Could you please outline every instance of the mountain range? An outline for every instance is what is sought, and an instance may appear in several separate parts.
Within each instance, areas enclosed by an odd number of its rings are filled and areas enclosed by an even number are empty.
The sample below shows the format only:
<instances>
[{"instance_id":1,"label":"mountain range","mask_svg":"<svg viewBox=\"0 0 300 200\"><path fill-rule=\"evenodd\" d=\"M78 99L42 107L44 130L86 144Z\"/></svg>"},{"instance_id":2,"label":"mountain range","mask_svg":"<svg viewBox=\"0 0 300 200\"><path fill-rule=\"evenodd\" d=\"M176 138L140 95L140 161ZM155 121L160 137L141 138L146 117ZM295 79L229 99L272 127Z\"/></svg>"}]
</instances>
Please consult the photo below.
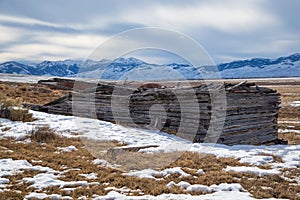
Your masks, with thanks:
<instances>
[{"instance_id":1,"label":"mountain range","mask_svg":"<svg viewBox=\"0 0 300 200\"><path fill-rule=\"evenodd\" d=\"M46 61L36 64L23 64L15 61L11 61L0 64L0 73L21 74L36 75L41 76L43 75L65 77L97 78L115 80L119 79L140 80L161 80L184 79L201 79L209 77L207 74L214 72L210 72L211 66L196 67L186 64L181 64L175 63L162 65L158 64L151 64L135 58L131 57L129 58L119 58L112 61L107 59L103 59L99 61L89 60L82 61L76 60L52 61ZM259 58L255 58L247 60L242 60L216 65L221 77L226 79L233 78L256 78L295 77L300 76L300 53L274 59Z\"/></svg>"}]
</instances>

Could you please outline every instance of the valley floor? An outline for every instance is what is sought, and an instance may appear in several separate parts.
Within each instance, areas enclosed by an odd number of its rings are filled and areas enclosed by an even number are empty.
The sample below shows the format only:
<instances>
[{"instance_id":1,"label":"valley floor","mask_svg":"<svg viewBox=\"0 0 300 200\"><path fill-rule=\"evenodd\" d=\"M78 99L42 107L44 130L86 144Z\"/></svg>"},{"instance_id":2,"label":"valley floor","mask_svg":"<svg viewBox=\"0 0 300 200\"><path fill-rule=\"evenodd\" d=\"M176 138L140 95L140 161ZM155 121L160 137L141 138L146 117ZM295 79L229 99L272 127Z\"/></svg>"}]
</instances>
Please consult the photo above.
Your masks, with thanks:
<instances>
[{"instance_id":1,"label":"valley floor","mask_svg":"<svg viewBox=\"0 0 300 200\"><path fill-rule=\"evenodd\" d=\"M32 111L33 117L37 119L33 122L13 122L9 120L0 118L0 199L127 199L180 199L258 199L262 198L273 199L300 199L300 83L298 79L284 80L280 79L272 81L261 80L260 84L277 89L281 94L281 108L279 118L279 133L281 138L288 140L289 145L258 146L242 145L231 146L208 144L193 144L188 141L178 137L160 132L126 127L102 121L68 116L54 115ZM0 94L11 97L22 97L28 103L43 104L65 94L69 91L54 90L31 83L18 83L0 82ZM43 133L43 138L37 137L37 133Z\"/></svg>"},{"instance_id":2,"label":"valley floor","mask_svg":"<svg viewBox=\"0 0 300 200\"><path fill-rule=\"evenodd\" d=\"M243 199L266 198L300 199L300 145L248 146L233 146L206 144L192 144L185 140L159 132L123 127L118 125L91 119L54 115L31 111L37 120L33 122L13 122L6 119L0 119L0 198L5 199L116 199ZM47 132L55 131L57 135L41 142L32 134L44 125L48 125ZM142 146L146 147L150 145L158 145L136 151L117 151L118 149ZM78 126L79 122L87 126ZM92 127L97 126L97 133Z\"/></svg>"}]
</instances>

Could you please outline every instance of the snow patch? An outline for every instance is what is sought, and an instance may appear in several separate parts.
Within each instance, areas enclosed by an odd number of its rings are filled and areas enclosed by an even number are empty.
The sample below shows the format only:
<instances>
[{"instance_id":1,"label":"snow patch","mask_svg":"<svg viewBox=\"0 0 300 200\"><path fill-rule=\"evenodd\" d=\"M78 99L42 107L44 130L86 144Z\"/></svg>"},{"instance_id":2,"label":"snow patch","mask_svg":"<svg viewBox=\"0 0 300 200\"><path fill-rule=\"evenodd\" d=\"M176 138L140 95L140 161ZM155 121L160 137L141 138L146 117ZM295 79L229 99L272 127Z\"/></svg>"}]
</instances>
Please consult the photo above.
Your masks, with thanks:
<instances>
[{"instance_id":1,"label":"snow patch","mask_svg":"<svg viewBox=\"0 0 300 200\"><path fill-rule=\"evenodd\" d=\"M203 185L199 184L195 184L193 185L189 185L191 186L187 187L186 191L189 192L201 192L210 193L212 191L210 187L208 186Z\"/></svg>"},{"instance_id":2,"label":"snow patch","mask_svg":"<svg viewBox=\"0 0 300 200\"><path fill-rule=\"evenodd\" d=\"M300 166L300 145L273 145L267 146L263 145L259 146L247 145L239 145L229 146L221 144L204 144L194 143L189 150L192 152L205 153L214 155L219 158L228 158L233 157L231 158L239 159L241 163L248 163L255 166L263 165L268 164L272 166L272 168L294 168ZM271 159L270 155L279 156L283 161L283 163L274 162L273 158ZM267 153L269 155L263 155Z\"/></svg>"},{"instance_id":3,"label":"snow patch","mask_svg":"<svg viewBox=\"0 0 300 200\"><path fill-rule=\"evenodd\" d=\"M39 193L33 192L28 195L26 195L24 199L26 200L35 199L44 199L48 198L54 200L60 199L63 200L72 200L74 199L68 196L63 196L58 194L54 194L48 195L44 193Z\"/></svg>"},{"instance_id":4,"label":"snow patch","mask_svg":"<svg viewBox=\"0 0 300 200\"><path fill-rule=\"evenodd\" d=\"M252 200L256 198L252 198L250 193L246 192L234 191L221 191L210 194L202 195L193 195L193 196L189 194L164 194L156 196L147 195L141 196L129 196L123 195L118 192L114 191L110 191L107 195L103 196L99 196L94 199L95 200L105 200L109 199L120 200L149 200L147 199L154 200L209 200L221 200L219 199L226 200L235 200L233 199L240 200Z\"/></svg>"},{"instance_id":5,"label":"snow patch","mask_svg":"<svg viewBox=\"0 0 300 200\"><path fill-rule=\"evenodd\" d=\"M58 147L58 150L65 152L70 152L79 150L74 146L69 146L67 147Z\"/></svg>"},{"instance_id":6,"label":"snow patch","mask_svg":"<svg viewBox=\"0 0 300 200\"><path fill-rule=\"evenodd\" d=\"M176 167L172 168L168 168L161 171L158 171L150 169L146 169L137 171L133 171L128 173L124 173L124 175L131 176L135 176L140 178L144 178L159 179L154 176L165 177L167 177L173 174L177 174L181 176L179 177L186 177L191 176L191 175L185 172L179 167Z\"/></svg>"},{"instance_id":7,"label":"snow patch","mask_svg":"<svg viewBox=\"0 0 300 200\"><path fill-rule=\"evenodd\" d=\"M133 194L133 192L136 192L140 194L143 194L140 189L134 190L129 189L131 188L124 187L120 188L112 187L108 187L106 188L105 189L105 190L110 191L114 191L118 192L122 194L128 195L129 194Z\"/></svg>"},{"instance_id":8,"label":"snow patch","mask_svg":"<svg viewBox=\"0 0 300 200\"><path fill-rule=\"evenodd\" d=\"M6 187L6 184L9 183L9 179L5 178L1 178L0 176L0 189Z\"/></svg>"},{"instance_id":9,"label":"snow patch","mask_svg":"<svg viewBox=\"0 0 300 200\"><path fill-rule=\"evenodd\" d=\"M165 177L169 177L167 176L174 174L179 174L181 178L182 177L186 177L191 176L191 175L185 172L179 167L176 167L172 168L168 168L158 173L161 175Z\"/></svg>"},{"instance_id":10,"label":"snow patch","mask_svg":"<svg viewBox=\"0 0 300 200\"><path fill-rule=\"evenodd\" d=\"M293 101L290 105L290 106L295 107L299 107L300 105L300 101Z\"/></svg>"},{"instance_id":11,"label":"snow patch","mask_svg":"<svg viewBox=\"0 0 300 200\"><path fill-rule=\"evenodd\" d=\"M114 165L109 163L108 161L101 159L95 159L94 161L93 159L93 164L98 165L105 166L103 167L108 167L112 168L119 167L119 165L115 165L114 163Z\"/></svg>"},{"instance_id":12,"label":"snow patch","mask_svg":"<svg viewBox=\"0 0 300 200\"><path fill-rule=\"evenodd\" d=\"M227 166L225 170L225 171L230 172L247 173L259 175L259 176L272 175L280 174L281 172L279 170L275 169L261 169L257 167L253 167L239 166L237 167Z\"/></svg>"},{"instance_id":13,"label":"snow patch","mask_svg":"<svg viewBox=\"0 0 300 200\"><path fill-rule=\"evenodd\" d=\"M159 173L159 172L155 170L149 169L145 169L143 170L135 171L127 173L124 173L124 175L131 176L135 176L141 178L145 178L156 179L155 176L160 174Z\"/></svg>"},{"instance_id":14,"label":"snow patch","mask_svg":"<svg viewBox=\"0 0 300 200\"><path fill-rule=\"evenodd\" d=\"M244 192L246 191L240 184L236 183L232 183L230 184L226 183L222 183L218 185L214 185L216 184L210 186L211 189L216 192L221 191L237 191Z\"/></svg>"},{"instance_id":15,"label":"snow patch","mask_svg":"<svg viewBox=\"0 0 300 200\"><path fill-rule=\"evenodd\" d=\"M281 133L300 133L300 130L290 129L279 129L278 132Z\"/></svg>"},{"instance_id":16,"label":"snow patch","mask_svg":"<svg viewBox=\"0 0 300 200\"><path fill-rule=\"evenodd\" d=\"M61 188L68 187L87 186L89 186L88 185L87 181L73 181L67 182L56 179L59 177L57 175L46 173L36 174L33 178L23 178L23 181L26 182L33 184L29 187L32 187L40 190L49 187L54 186L58 186Z\"/></svg>"},{"instance_id":17,"label":"snow patch","mask_svg":"<svg viewBox=\"0 0 300 200\"><path fill-rule=\"evenodd\" d=\"M199 184L193 184L193 185L187 182L183 181L182 181L177 184L174 182L172 181L167 184L167 187L172 187L177 186L185 190L190 193L193 192L203 192L207 193L223 191L236 191L245 192L245 189L239 184L235 183L227 184L229 183L224 183L217 185L213 184L215 185L208 186Z\"/></svg>"},{"instance_id":18,"label":"snow patch","mask_svg":"<svg viewBox=\"0 0 300 200\"><path fill-rule=\"evenodd\" d=\"M202 169L198 169L197 172L197 174L202 175L206 173L202 170Z\"/></svg>"},{"instance_id":19,"label":"snow patch","mask_svg":"<svg viewBox=\"0 0 300 200\"><path fill-rule=\"evenodd\" d=\"M24 170L39 171L58 172L48 167L37 166L33 166L26 160L14 160L10 158L6 158L8 159L0 159L0 177L7 176L11 176L21 172Z\"/></svg>"},{"instance_id":20,"label":"snow patch","mask_svg":"<svg viewBox=\"0 0 300 200\"><path fill-rule=\"evenodd\" d=\"M249 163L256 166L264 165L269 163L274 162L274 160L272 156L266 156L258 155L254 155L256 156L248 157L244 157L240 159L240 162L243 163Z\"/></svg>"},{"instance_id":21,"label":"snow patch","mask_svg":"<svg viewBox=\"0 0 300 200\"><path fill-rule=\"evenodd\" d=\"M88 179L97 179L97 174L95 173L91 173L87 174L79 174L79 175L84 177Z\"/></svg>"},{"instance_id":22,"label":"snow patch","mask_svg":"<svg viewBox=\"0 0 300 200\"><path fill-rule=\"evenodd\" d=\"M25 198L26 200L29 199L27 200L34 199L44 199L48 197L48 195L44 193L39 193L34 192L30 193L30 194L25 196Z\"/></svg>"}]
</instances>

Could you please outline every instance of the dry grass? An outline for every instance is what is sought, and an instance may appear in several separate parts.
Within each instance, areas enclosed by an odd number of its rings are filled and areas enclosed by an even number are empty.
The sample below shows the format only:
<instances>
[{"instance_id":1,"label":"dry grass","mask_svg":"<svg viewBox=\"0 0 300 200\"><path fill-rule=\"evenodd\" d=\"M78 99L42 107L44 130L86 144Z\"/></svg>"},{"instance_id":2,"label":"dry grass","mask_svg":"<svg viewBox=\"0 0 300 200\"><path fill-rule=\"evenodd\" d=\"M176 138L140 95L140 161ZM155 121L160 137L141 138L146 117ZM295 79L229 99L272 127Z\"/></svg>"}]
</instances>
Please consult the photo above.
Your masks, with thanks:
<instances>
[{"instance_id":1,"label":"dry grass","mask_svg":"<svg viewBox=\"0 0 300 200\"><path fill-rule=\"evenodd\" d=\"M116 142L107 141L103 141L83 140L85 145L92 155L98 158L106 160L112 164L121 165L120 169L126 171L135 170L139 170L149 168L154 169L158 169L162 166L165 166L177 159L183 154L180 152L164 153L160 153L148 154L132 151L124 150L118 147L124 146L126 144L120 144Z\"/></svg>"},{"instance_id":2,"label":"dry grass","mask_svg":"<svg viewBox=\"0 0 300 200\"><path fill-rule=\"evenodd\" d=\"M31 131L30 136L31 141L33 141L43 143L47 143L54 142L62 138L53 130L48 126L38 126L33 130Z\"/></svg>"},{"instance_id":3,"label":"dry grass","mask_svg":"<svg viewBox=\"0 0 300 200\"><path fill-rule=\"evenodd\" d=\"M25 103L37 104L42 105L65 95L70 91L63 90L55 90L51 89L44 85L34 84L19 83L3 82L0 81L0 92L3 96L15 98L21 97ZM294 101L300 100L300 86L299 82L291 81L287 79L283 81L255 81L260 85L265 87L269 87L278 91L281 95L281 107L279 115L279 125L281 128L285 128L290 125L280 123L280 121L300 121L300 107L291 107L290 104ZM280 138L287 140L291 144L300 144L300 134L290 133L286 133L284 134L280 134ZM193 84L199 85L199 81L197 81ZM296 126L295 130L300 130Z\"/></svg>"},{"instance_id":4,"label":"dry grass","mask_svg":"<svg viewBox=\"0 0 300 200\"><path fill-rule=\"evenodd\" d=\"M291 132L288 132L284 133L280 133L279 132L278 137L288 141L288 144L293 145L299 145L300 143L300 134L298 133Z\"/></svg>"},{"instance_id":5,"label":"dry grass","mask_svg":"<svg viewBox=\"0 0 300 200\"><path fill-rule=\"evenodd\" d=\"M269 87L276 90L281 94L281 98L282 106L287 106L294 101L299 100L300 92L300 88L299 83L295 85L277 85L267 86Z\"/></svg>"},{"instance_id":6,"label":"dry grass","mask_svg":"<svg viewBox=\"0 0 300 200\"><path fill-rule=\"evenodd\" d=\"M61 90L52 90L47 87L47 86L36 84L19 83L7 82L1 82L0 80L0 94L1 94L6 97L16 98L20 97L23 99L23 103L36 104L42 105L47 103L60 97L67 94L68 92L69 91Z\"/></svg>"},{"instance_id":7,"label":"dry grass","mask_svg":"<svg viewBox=\"0 0 300 200\"><path fill-rule=\"evenodd\" d=\"M266 86L277 90L281 95L281 109L280 109L278 121L279 121L279 128L282 129L289 129L300 130L300 124L290 123L286 123L283 121L299 122L300 120L300 107L293 107L289 105L294 101L300 101L300 86L298 82L288 82L283 85L279 84L266 85ZM286 133L281 133L279 134L279 138L286 140L291 144L300 144L300 134L298 133L288 132Z\"/></svg>"},{"instance_id":8,"label":"dry grass","mask_svg":"<svg viewBox=\"0 0 300 200\"><path fill-rule=\"evenodd\" d=\"M133 189L140 189L147 194L160 194L165 192L170 193L176 193L181 192L166 187L166 181L161 182L150 179L142 180L136 177L130 177L122 175L122 171L115 169L99 166L92 164L94 158L84 147L79 139L71 139L61 138L49 143L40 143L34 141L28 144L18 143L10 139L0 140L0 146L4 147L13 151L14 152L1 152L1 158L24 159L30 161L33 165L37 165L31 160L42 160L43 162L38 164L40 165L49 167L61 171L65 171L62 175L60 179L66 181L78 181L89 180L84 177L78 175L82 173L90 173L94 172L98 175L98 179L92 180L100 183L100 185L76 188L70 195L74 198L84 195L90 197L94 194L104 195L109 191L104 190L102 183L108 182L109 186L122 187L127 187ZM22 195L28 194L34 190L28 187L29 185L21 182L22 178L27 177L33 177L35 173L30 174L24 171L24 173L8 177L12 185L8 187L9 189L22 191ZM73 145L77 147L78 151L56 154L57 147L62 147L69 146ZM56 187L45 188L45 192L49 194L55 193L59 194L66 195L66 191L64 191L60 188ZM79 171L75 170L66 170L69 169L80 169Z\"/></svg>"},{"instance_id":9,"label":"dry grass","mask_svg":"<svg viewBox=\"0 0 300 200\"><path fill-rule=\"evenodd\" d=\"M0 200L20 200L24 199L25 194L24 194L21 192L9 190L1 192Z\"/></svg>"},{"instance_id":10,"label":"dry grass","mask_svg":"<svg viewBox=\"0 0 300 200\"><path fill-rule=\"evenodd\" d=\"M180 167L187 173L193 175L188 177L181 177L177 174L165 177L161 180L149 179L143 179L123 175L123 171L92 164L94 158L83 144L80 139L54 138L50 143L42 143L34 141L28 144L22 143L17 143L11 139L1 139L0 142L0 158L25 159L35 165L34 160L42 160L38 165L46 166L62 172L60 180L69 181L79 181L98 182L98 185L94 184L87 187L78 187L71 191L65 191L61 188L57 187L48 187L42 191L48 194L58 194L71 196L75 199L83 195L91 198L93 194L103 195L109 192L104 187L113 187L119 188L126 187L132 190L140 190L140 192L134 191L130 195L139 195L143 194L158 195L164 193L177 193L187 193L178 187L168 188L165 185L171 181L177 182L186 181L192 184L199 184L208 185L224 183L239 183L256 198L265 198L276 197L293 199L297 199L297 193L300 193L299 188L294 180L288 181L277 175L260 177L256 175L243 173L227 172L222 170L228 166L247 166L247 164L241 164L238 160L231 158L217 158L211 155L200 155L196 153L187 152L183 154L174 162L163 168L176 167ZM11 185L7 188L12 190L1 193L1 198L5 198L22 199L27 194L35 190L29 187L31 185L20 180L25 177L32 177L40 172L25 171L23 173L8 177ZM79 150L71 152L57 153L57 147L64 147L72 145ZM96 173L98 178L90 180L78 174ZM295 177L299 174L299 170L286 170L287 177ZM120 146L117 142L103 143L102 147L110 148ZM158 154L160 160L165 160L168 155ZM196 173L198 169L203 169L205 173L201 175ZM128 159L131 154L127 154L124 158ZM201 191L192 195L203 194ZM3 149L13 150L13 152L7 151ZM104 186L103 183L108 183L108 185ZM262 166L262 168L267 168L267 166ZM139 160L134 162L140 162Z\"/></svg>"},{"instance_id":11,"label":"dry grass","mask_svg":"<svg viewBox=\"0 0 300 200\"><path fill-rule=\"evenodd\" d=\"M185 168L199 169L200 168L204 170L205 174L199 176L195 179L190 177L174 179L174 177L171 178L177 182L181 180L185 180L192 184L199 184L208 185L224 183L239 183L256 198L278 198L299 199L300 189L295 181L288 181L277 175L260 177L256 175L244 173L226 172L223 169L227 166L246 166L248 165L239 163L236 159L230 158L218 158L209 155L204 157L199 157L199 155L195 153L185 153L180 159L170 165L174 167L179 166L185 170ZM292 172L290 176L295 178L297 176L296 172ZM263 166L260 168L268 168L268 166ZM279 161L281 159L276 159Z\"/></svg>"},{"instance_id":12,"label":"dry grass","mask_svg":"<svg viewBox=\"0 0 300 200\"><path fill-rule=\"evenodd\" d=\"M283 161L281 157L273 154L267 153L261 153L257 155L266 156L271 156L275 162L279 163L283 163Z\"/></svg>"},{"instance_id":13,"label":"dry grass","mask_svg":"<svg viewBox=\"0 0 300 200\"><path fill-rule=\"evenodd\" d=\"M28 109L22 107L22 102L24 101L20 98L16 98L16 99L8 97L2 96L4 95L0 93L0 117L9 119L13 121L20 121L27 122L31 122L35 120L32 116Z\"/></svg>"},{"instance_id":14,"label":"dry grass","mask_svg":"<svg viewBox=\"0 0 300 200\"><path fill-rule=\"evenodd\" d=\"M17 143L12 139L0 139L0 158L24 159L32 163L32 165L40 165L49 167L63 172L59 179L66 181L79 181L98 182L98 185L90 185L87 187L78 187L70 192L65 191L57 187L51 187L44 189L44 193L67 195L76 199L81 196L85 196L91 198L94 194L103 195L109 192L104 188L111 186L118 188L126 187L135 190L140 190L142 193L134 192L130 195L141 195L141 193L153 195L158 195L164 193L186 193L183 190L177 187L167 189L166 184L172 181L177 183L181 181L186 181L192 184L199 184L208 185L224 183L239 183L256 198L278 198L299 199L300 190L299 185L296 181L300 174L300 168L292 169L284 169L284 176L288 179L285 179L277 175L260 177L253 174L229 172L222 170L228 166L247 166L247 164L240 164L237 159L229 158L217 158L211 155L201 155L194 153L186 153L182 154L178 152L167 154L161 153L149 155L136 152L120 151L114 156L112 151L104 152L110 149L111 150L127 144L120 144L115 141L109 142L105 141L81 140L77 138L66 139L58 136L51 130L42 126L41 130L35 130L31 137L32 142L28 144L24 143ZM51 90L47 87L34 84L4 83L0 83L0 92L8 97L22 97L26 103L43 104L62 96L67 92L65 91ZM177 174L172 175L161 180L147 179L126 176L122 174L124 170L145 168L147 165L154 169L160 166L171 167L181 167L185 172L197 177L181 177ZM293 87L272 85L271 87L278 90L281 94L282 107L280 111L279 121L299 121L299 110L289 106L292 101L300 100L300 86L294 85ZM25 183L21 181L24 177L32 177L40 172L24 171L23 173L8 177L11 182L6 191L0 193L0 199L23 199L28 194L34 190L29 183ZM92 164L95 157L106 159L113 164L123 164L122 170L109 168ZM300 138L299 134L293 133L286 133L279 136L288 140L290 144L300 144ZM65 147L72 145L79 150L71 152L57 153L57 147ZM283 129L294 126L292 129L300 130L300 124L288 123L280 123L279 126ZM97 173L97 179L90 180L78 174ZM198 169L203 169L206 174L200 175L196 173ZM271 155L276 162L282 162L281 158ZM271 168L267 165L260 167L266 169ZM35 163L36 160L41 160L41 163ZM109 183L105 187L103 183ZM70 170L75 168L81 170ZM203 194L201 192L192 194ZM6 151L6 148L13 151Z\"/></svg>"}]
</instances>

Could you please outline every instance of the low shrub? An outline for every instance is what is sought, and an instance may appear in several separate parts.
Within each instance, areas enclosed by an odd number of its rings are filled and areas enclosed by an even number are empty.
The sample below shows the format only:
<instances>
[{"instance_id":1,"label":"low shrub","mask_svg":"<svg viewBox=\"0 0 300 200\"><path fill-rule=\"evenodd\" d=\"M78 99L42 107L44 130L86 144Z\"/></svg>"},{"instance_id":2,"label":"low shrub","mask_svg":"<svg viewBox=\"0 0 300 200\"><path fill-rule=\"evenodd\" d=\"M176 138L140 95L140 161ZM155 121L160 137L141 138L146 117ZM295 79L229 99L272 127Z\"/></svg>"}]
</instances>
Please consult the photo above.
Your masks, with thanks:
<instances>
[{"instance_id":1,"label":"low shrub","mask_svg":"<svg viewBox=\"0 0 300 200\"><path fill-rule=\"evenodd\" d=\"M0 118L6 118L13 121L17 121L30 122L35 120L32 115L29 111L28 109L22 107L22 104L23 102L21 98L17 98L13 99L14 98L0 96Z\"/></svg>"},{"instance_id":2,"label":"low shrub","mask_svg":"<svg viewBox=\"0 0 300 200\"><path fill-rule=\"evenodd\" d=\"M31 141L34 141L42 143L50 143L61 138L55 131L48 126L46 125L42 125L44 126L39 126L35 127L35 129L31 131L30 137Z\"/></svg>"}]
</instances>

